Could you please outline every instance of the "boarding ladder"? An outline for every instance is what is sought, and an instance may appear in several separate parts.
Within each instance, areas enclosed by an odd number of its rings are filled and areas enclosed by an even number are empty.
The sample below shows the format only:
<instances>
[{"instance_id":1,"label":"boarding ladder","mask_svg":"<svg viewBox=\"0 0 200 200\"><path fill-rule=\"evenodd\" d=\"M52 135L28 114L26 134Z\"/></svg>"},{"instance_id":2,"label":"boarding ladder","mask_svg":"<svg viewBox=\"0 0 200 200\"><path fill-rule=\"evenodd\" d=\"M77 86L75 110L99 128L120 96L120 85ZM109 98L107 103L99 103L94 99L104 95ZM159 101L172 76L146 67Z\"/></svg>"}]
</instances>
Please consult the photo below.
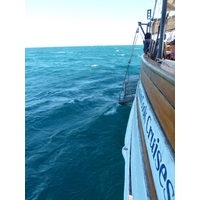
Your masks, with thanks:
<instances>
[{"instance_id":1,"label":"boarding ladder","mask_svg":"<svg viewBox=\"0 0 200 200\"><path fill-rule=\"evenodd\" d=\"M129 77L129 68L133 54L134 49L136 44L139 32L139 27L137 27L133 43L132 48L131 54L130 57L128 64L127 70L125 75L124 82L123 82L119 97L118 102L119 104L123 105L132 104L133 101L136 93L137 84L139 77L138 75L133 76Z\"/></svg>"}]
</instances>

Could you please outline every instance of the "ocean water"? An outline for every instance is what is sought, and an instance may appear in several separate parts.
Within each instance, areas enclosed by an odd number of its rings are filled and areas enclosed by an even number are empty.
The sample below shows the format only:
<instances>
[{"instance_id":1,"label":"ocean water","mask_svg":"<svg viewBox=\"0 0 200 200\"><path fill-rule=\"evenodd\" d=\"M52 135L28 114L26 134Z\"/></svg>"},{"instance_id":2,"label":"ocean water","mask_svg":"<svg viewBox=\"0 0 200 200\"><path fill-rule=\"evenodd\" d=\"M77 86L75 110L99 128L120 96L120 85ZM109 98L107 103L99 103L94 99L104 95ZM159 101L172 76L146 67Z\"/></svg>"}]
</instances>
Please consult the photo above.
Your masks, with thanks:
<instances>
[{"instance_id":1,"label":"ocean water","mask_svg":"<svg viewBox=\"0 0 200 200\"><path fill-rule=\"evenodd\" d=\"M127 68L132 46L99 46L77 47L35 48L29 48L25 49L25 196L26 200L37 200L41 199L50 200L74 200L78 199L89 200L104 200L108 199L123 200L124 174L124 160L122 154L122 148L124 144L124 138L131 106L122 106L118 104L118 98ZM131 74L139 75L140 65L140 58L143 46L136 46L130 69Z\"/></svg>"}]
</instances>

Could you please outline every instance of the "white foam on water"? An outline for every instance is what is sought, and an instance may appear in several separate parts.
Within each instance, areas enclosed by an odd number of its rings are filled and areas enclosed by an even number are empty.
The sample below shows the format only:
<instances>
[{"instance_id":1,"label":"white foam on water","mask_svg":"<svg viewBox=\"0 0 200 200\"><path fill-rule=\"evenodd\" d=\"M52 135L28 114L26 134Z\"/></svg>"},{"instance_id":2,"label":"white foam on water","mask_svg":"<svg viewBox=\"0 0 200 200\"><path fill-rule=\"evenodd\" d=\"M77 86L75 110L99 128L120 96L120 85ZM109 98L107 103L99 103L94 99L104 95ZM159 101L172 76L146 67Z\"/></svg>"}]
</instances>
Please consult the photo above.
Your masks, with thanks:
<instances>
[{"instance_id":1,"label":"white foam on water","mask_svg":"<svg viewBox=\"0 0 200 200\"><path fill-rule=\"evenodd\" d=\"M57 52L57 54L65 54L67 52L65 52L59 51L61 52Z\"/></svg>"},{"instance_id":2,"label":"white foam on water","mask_svg":"<svg viewBox=\"0 0 200 200\"><path fill-rule=\"evenodd\" d=\"M98 65L99 64L95 64L91 65L91 67L97 67Z\"/></svg>"},{"instance_id":3,"label":"white foam on water","mask_svg":"<svg viewBox=\"0 0 200 200\"><path fill-rule=\"evenodd\" d=\"M74 104L74 102L75 104L74 99L67 99L66 102L70 104Z\"/></svg>"},{"instance_id":4,"label":"white foam on water","mask_svg":"<svg viewBox=\"0 0 200 200\"><path fill-rule=\"evenodd\" d=\"M111 110L108 111L103 115L107 115L105 116L110 115L114 115L117 111L117 106L114 106Z\"/></svg>"}]
</instances>

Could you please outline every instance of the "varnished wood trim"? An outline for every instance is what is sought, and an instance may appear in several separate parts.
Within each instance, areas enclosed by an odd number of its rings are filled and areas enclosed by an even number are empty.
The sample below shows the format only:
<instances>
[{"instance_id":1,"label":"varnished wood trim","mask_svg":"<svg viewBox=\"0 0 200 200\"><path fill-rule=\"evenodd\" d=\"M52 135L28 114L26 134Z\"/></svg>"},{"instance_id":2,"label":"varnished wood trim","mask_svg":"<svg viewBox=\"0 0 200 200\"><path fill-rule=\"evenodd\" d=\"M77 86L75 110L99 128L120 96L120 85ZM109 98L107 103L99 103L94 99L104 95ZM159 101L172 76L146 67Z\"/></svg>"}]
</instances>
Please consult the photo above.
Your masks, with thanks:
<instances>
[{"instance_id":1,"label":"varnished wood trim","mask_svg":"<svg viewBox=\"0 0 200 200\"><path fill-rule=\"evenodd\" d=\"M155 186L153 178L151 169L149 160L147 150L145 141L144 136L143 128L142 127L140 115L139 110L138 97L137 100L137 107L138 121L140 132L139 130L141 137L143 150L144 154L144 158L147 172L148 181L151 195L151 199L153 200L157 200L157 196L155 188Z\"/></svg>"},{"instance_id":2,"label":"varnished wood trim","mask_svg":"<svg viewBox=\"0 0 200 200\"><path fill-rule=\"evenodd\" d=\"M156 73L163 78L166 79L166 80L174 85L175 85L175 69L169 67L163 64L160 64L152 60L147 56L144 53L141 58L142 60L141 64L144 65Z\"/></svg>"},{"instance_id":3,"label":"varnished wood trim","mask_svg":"<svg viewBox=\"0 0 200 200\"><path fill-rule=\"evenodd\" d=\"M141 65L141 69L142 67L143 69L146 73L148 76L149 78L151 76L152 70L151 70L148 68L147 67L142 61Z\"/></svg>"},{"instance_id":4,"label":"varnished wood trim","mask_svg":"<svg viewBox=\"0 0 200 200\"><path fill-rule=\"evenodd\" d=\"M159 76L155 73L153 72L151 75L150 79L152 80L152 81L159 89L167 99L173 107L174 109L175 107L175 86L168 82L164 79Z\"/></svg>"},{"instance_id":5,"label":"varnished wood trim","mask_svg":"<svg viewBox=\"0 0 200 200\"><path fill-rule=\"evenodd\" d=\"M175 87L174 85L163 78L161 77L153 71L152 71L147 67L144 66L146 65L141 65L141 67L145 72L150 79L162 93L173 107L174 109L175 107Z\"/></svg>"},{"instance_id":6,"label":"varnished wood trim","mask_svg":"<svg viewBox=\"0 0 200 200\"><path fill-rule=\"evenodd\" d=\"M140 72L141 76L141 79L151 104L154 110L155 114L156 114L161 126L163 129L174 151L175 151L175 112L174 108L173 108L162 94L156 87L148 77L142 68L141 68Z\"/></svg>"}]
</instances>

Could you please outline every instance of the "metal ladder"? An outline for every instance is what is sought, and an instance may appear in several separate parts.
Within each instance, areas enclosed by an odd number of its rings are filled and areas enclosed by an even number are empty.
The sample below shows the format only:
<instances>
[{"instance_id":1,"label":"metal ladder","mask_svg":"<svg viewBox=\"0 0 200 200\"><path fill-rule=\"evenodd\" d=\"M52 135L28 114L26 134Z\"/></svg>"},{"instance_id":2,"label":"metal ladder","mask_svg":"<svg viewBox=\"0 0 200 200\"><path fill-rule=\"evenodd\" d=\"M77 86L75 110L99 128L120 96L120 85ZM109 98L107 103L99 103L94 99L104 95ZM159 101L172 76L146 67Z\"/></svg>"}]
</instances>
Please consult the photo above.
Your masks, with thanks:
<instances>
[{"instance_id":1,"label":"metal ladder","mask_svg":"<svg viewBox=\"0 0 200 200\"><path fill-rule=\"evenodd\" d=\"M137 84L139 77L140 76L134 76L130 78L125 80L119 97L118 102L119 104L124 105L132 104L133 101L135 97L136 92Z\"/></svg>"},{"instance_id":2,"label":"metal ladder","mask_svg":"<svg viewBox=\"0 0 200 200\"><path fill-rule=\"evenodd\" d=\"M139 77L140 76L131 76L133 77L129 78L129 66L130 65L133 54L134 49L137 41L139 31L139 27L137 27L133 43L132 48L132 50L131 55L129 60L127 69L123 84L121 89L118 101L119 104L123 105L132 104L133 101L135 97L136 92L137 84Z\"/></svg>"}]
</instances>

